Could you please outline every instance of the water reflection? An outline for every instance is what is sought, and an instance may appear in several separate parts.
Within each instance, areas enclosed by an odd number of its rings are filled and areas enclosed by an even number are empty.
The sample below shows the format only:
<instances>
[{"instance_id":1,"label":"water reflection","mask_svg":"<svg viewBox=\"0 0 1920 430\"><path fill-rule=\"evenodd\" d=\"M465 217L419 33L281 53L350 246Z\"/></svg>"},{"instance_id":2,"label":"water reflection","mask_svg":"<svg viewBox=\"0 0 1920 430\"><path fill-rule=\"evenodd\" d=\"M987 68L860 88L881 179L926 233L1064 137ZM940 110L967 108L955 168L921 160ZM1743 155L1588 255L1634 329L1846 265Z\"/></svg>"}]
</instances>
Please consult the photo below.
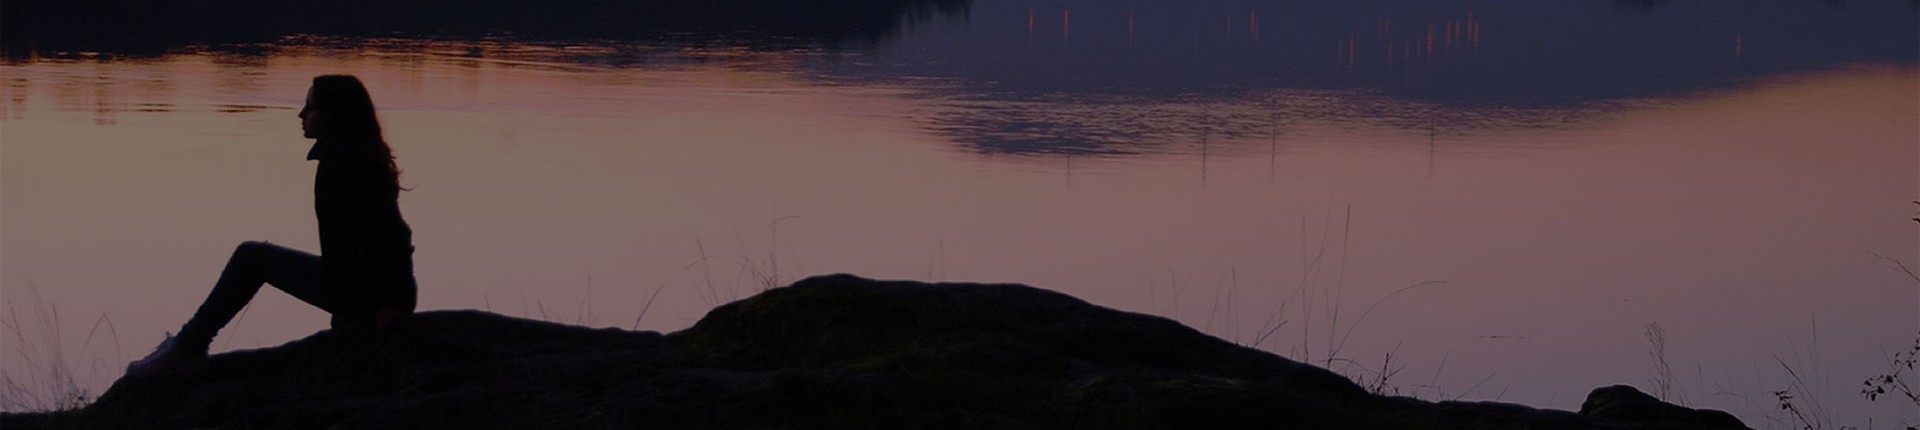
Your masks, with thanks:
<instances>
[{"instance_id":1,"label":"water reflection","mask_svg":"<svg viewBox=\"0 0 1920 430\"><path fill-rule=\"evenodd\" d=\"M1356 340L1355 357L1374 358L1406 339L1405 355L1458 391L1497 371L1517 400L1564 408L1589 387L1644 378L1639 327L1658 319L1715 375L1751 371L1742 361L1782 351L1773 341L1818 310L1822 335L1851 347L1910 336L1912 289L1896 274L1868 266L1861 250L1907 250L1916 107L1913 42L1905 4L1847 6L1675 4L1644 10L1599 4L1429 3L1376 4L980 2L961 20L919 22L874 46L609 40L301 35L236 46L172 47L168 56L58 55L0 65L5 104L4 283L13 294L28 271L74 316L110 312L123 327L175 323L197 297L166 295L128 304L120 285L202 292L211 275L203 268L239 240L262 238L311 245L310 203L285 192L312 185L290 132L302 89L315 73L357 72L377 88L408 176L407 211L419 219L423 300L432 307L487 308L530 316L559 302L636 303L658 285L670 285L641 328L680 329L717 303L754 291L742 273L779 264L781 274L850 271L880 276L1033 282L1118 307L1160 313L1241 342L1319 267L1307 264L1346 202L1356 207L1348 297L1376 297L1413 282L1444 277L1457 289L1387 305ZM313 315L268 301L224 349L266 345L311 333ZM1243 309L1213 319L1205 294L1235 290ZM1883 364L1864 346L1847 352L1836 375ZM1323 336L1297 332L1278 335L1302 344ZM1845 408L1895 417L1872 404ZM1754 381L1743 394L1779 388Z\"/></svg>"},{"instance_id":2,"label":"water reflection","mask_svg":"<svg viewBox=\"0 0 1920 430\"><path fill-rule=\"evenodd\" d=\"M824 62L828 77L867 84L886 84L903 75L946 77L954 86L933 92L936 98L954 100L955 108L934 120L934 129L981 152L1115 154L1182 150L1163 145L1195 132L1135 123L1139 117L1184 114L1151 107L1185 104L1187 110L1221 111L1223 132L1256 128L1280 114L1282 121L1314 121L1330 116L1346 122L1421 129L1435 122L1452 129L1555 127L1604 117L1623 108L1734 88L1768 76L1856 63L1914 64L1920 57L1910 5L1878 4L1840 10L1809 5L1686 4L1647 13L1618 13L1603 3L1583 2L1542 4L1429 2L1346 5L1256 2L1252 5L1135 2L1070 4L1057 23L1034 19L1034 11L1048 7L1015 2L977 4L966 28L912 33L878 55L893 58L892 64ZM1291 98L1323 94L1411 101L1415 111L1380 112L1378 103L1290 110ZM1759 58L1751 53L1758 37L1777 47ZM1810 41L1850 48L1817 49ZM1032 36L1061 30L1059 39ZM1266 110L1252 116L1231 113Z\"/></svg>"},{"instance_id":3,"label":"water reflection","mask_svg":"<svg viewBox=\"0 0 1920 430\"><path fill-rule=\"evenodd\" d=\"M1226 140L1250 140L1270 136L1278 131L1312 126L1354 130L1434 130L1437 135L1450 136L1583 126L1610 119L1627 110L1663 104L1657 101L1616 101L1553 109L1497 108L1462 109L1438 104L1401 102L1375 93L1351 90L1279 89L1249 92L1232 97L1145 98L1116 95L1045 95L1027 99L962 94L943 99L923 120L937 134L973 152L1038 156L1063 154L1105 156L1194 152L1203 134Z\"/></svg>"},{"instance_id":4,"label":"water reflection","mask_svg":"<svg viewBox=\"0 0 1920 430\"><path fill-rule=\"evenodd\" d=\"M230 100L187 109L220 113L244 113L266 109L288 110L284 100L260 98L285 84L266 71L330 58L363 61L406 73L408 83L391 102L401 108L493 112L530 109L593 116L618 116L629 110L635 96L617 88L669 88L720 78L729 86L762 80L768 85L729 90L774 95L795 93L790 80L905 91L929 103L889 114L912 121L966 151L986 154L1114 156L1198 152L1204 136L1229 141L1254 139L1305 126L1359 129L1440 129L1443 134L1560 127L1606 119L1609 113L1654 103L1645 101L1612 101L1553 108L1462 107L1404 101L1367 89L1251 88L1235 93L1150 94L998 91L975 88L965 77L834 75L819 70L850 62L880 67L860 54L812 49L766 52L747 49L625 44L580 45L387 39L348 40L307 37L255 53L199 52L152 60L121 60L106 74L71 73L69 68L37 68L54 73L18 75L8 97L17 104L27 102L26 84L35 79L53 83L52 100L59 111L90 111L97 124L113 124L120 112L166 112L179 109L176 77L182 57L204 57L212 82L200 90ZM503 73L549 76L565 88L602 87L610 90L578 98L561 89L507 89L485 84L487 77ZM450 83L455 92L430 91ZM40 60L58 63L87 64L76 60Z\"/></svg>"},{"instance_id":5,"label":"water reflection","mask_svg":"<svg viewBox=\"0 0 1920 430\"><path fill-rule=\"evenodd\" d=\"M449 15L399 3L371 11L395 16L353 26L321 18L311 26L272 20L255 30L138 37L123 34L99 40L43 27L76 18L74 7L10 4L9 20L32 21L8 30L9 55L72 44L108 46L133 40L179 51L183 42L205 43L221 69L218 90L239 94L257 93L257 73L271 58L315 54L380 56L390 64L419 70L429 63L578 72L624 68L679 69L719 64L731 70L776 70L831 84L911 87L948 104L925 117L927 127L975 151L1011 154L1124 154L1181 151L1204 119L1212 132L1235 137L1279 123L1325 121L1419 129L1435 124L1452 130L1553 127L1595 118L1628 106L1731 88L1766 76L1859 63L1915 64L1920 58L1912 5L1876 4L1839 8L1805 4L1661 4L1462 2L1384 3L987 2L975 5L961 0L900 0L842 8L806 8L751 2L752 8L712 8L679 2L569 2L534 10L521 3L490 4ZM443 37L367 38L371 31L434 31ZM195 14L192 4L177 9L129 8L110 13ZM573 25L533 24L503 17L539 13ZM243 14L286 14L302 5L242 7ZM1327 104L1325 94L1341 100L1380 98L1414 102ZM100 122L111 123L115 101L96 99ZM637 17L614 25L611 17Z\"/></svg>"}]
</instances>

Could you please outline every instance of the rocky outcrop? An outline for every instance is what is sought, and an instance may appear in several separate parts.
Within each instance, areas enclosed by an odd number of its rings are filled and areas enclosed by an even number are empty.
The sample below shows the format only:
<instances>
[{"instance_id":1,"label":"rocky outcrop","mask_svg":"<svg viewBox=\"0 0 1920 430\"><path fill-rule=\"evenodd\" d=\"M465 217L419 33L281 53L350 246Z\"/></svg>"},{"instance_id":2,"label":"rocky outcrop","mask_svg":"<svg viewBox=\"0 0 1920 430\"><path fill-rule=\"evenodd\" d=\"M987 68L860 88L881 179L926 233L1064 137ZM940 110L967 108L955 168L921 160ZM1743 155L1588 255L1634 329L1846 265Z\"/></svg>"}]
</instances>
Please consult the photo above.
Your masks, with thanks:
<instances>
[{"instance_id":1,"label":"rocky outcrop","mask_svg":"<svg viewBox=\"0 0 1920 430\"><path fill-rule=\"evenodd\" d=\"M0 427L297 428L797 428L1402 429L1737 429L1746 427L1722 412L1694 410L1659 402L1625 386L1599 389L1580 413L1488 402L1437 402L1372 395L1336 373L1214 338L1167 319L1098 307L1067 295L1028 286L877 281L844 275L811 278L715 309L690 329L670 334L586 328L506 317L477 311L422 312L400 329L377 334L349 336L327 331L277 347L211 356L206 369L192 374L122 379L84 410L52 415L8 416Z\"/></svg>"},{"instance_id":2,"label":"rocky outcrop","mask_svg":"<svg viewBox=\"0 0 1920 430\"><path fill-rule=\"evenodd\" d=\"M1617 422L1643 424L1671 428L1743 428L1744 424L1731 414L1716 410L1696 410L1664 402L1631 386L1615 385L1593 390L1582 404L1580 414Z\"/></svg>"}]
</instances>

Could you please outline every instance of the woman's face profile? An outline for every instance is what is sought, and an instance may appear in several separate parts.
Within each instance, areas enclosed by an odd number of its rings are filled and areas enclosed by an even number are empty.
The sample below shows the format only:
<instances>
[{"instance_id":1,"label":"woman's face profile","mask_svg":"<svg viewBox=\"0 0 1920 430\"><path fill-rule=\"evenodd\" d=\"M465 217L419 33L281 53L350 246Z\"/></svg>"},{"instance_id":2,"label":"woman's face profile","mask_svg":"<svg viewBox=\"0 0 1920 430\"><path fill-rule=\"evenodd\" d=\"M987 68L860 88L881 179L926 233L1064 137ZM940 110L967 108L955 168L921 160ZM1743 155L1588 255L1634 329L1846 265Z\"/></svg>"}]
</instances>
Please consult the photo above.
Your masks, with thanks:
<instances>
[{"instance_id":1,"label":"woman's face profile","mask_svg":"<svg viewBox=\"0 0 1920 430\"><path fill-rule=\"evenodd\" d=\"M303 132L303 136L307 138L319 138L322 134L324 126L323 120L324 115L320 111L315 109L312 103L312 90L309 88L303 107L297 116L302 120L301 124Z\"/></svg>"}]
</instances>

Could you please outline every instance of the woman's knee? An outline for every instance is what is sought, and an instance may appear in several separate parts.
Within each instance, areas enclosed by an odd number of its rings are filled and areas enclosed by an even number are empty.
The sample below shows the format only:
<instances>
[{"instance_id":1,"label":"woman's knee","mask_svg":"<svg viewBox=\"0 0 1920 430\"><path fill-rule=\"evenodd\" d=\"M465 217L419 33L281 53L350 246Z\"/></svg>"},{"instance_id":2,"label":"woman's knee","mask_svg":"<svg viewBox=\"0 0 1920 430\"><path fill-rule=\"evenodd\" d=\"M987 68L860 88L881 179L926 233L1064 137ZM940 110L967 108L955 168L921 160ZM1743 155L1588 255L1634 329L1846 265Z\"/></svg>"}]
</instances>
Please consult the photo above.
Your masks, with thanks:
<instances>
[{"instance_id":1,"label":"woman's knee","mask_svg":"<svg viewBox=\"0 0 1920 430\"><path fill-rule=\"evenodd\" d=\"M272 245L262 241L245 241L238 245L229 258L223 271L222 278L251 279L256 276L257 267Z\"/></svg>"},{"instance_id":2,"label":"woman's knee","mask_svg":"<svg viewBox=\"0 0 1920 430\"><path fill-rule=\"evenodd\" d=\"M253 266L268 258L279 246L263 241L245 241L238 245L229 260L229 267L240 266Z\"/></svg>"},{"instance_id":3,"label":"woman's knee","mask_svg":"<svg viewBox=\"0 0 1920 430\"><path fill-rule=\"evenodd\" d=\"M263 241L245 241L237 246L234 255L248 255L261 253L270 249L275 246L270 243Z\"/></svg>"}]
</instances>

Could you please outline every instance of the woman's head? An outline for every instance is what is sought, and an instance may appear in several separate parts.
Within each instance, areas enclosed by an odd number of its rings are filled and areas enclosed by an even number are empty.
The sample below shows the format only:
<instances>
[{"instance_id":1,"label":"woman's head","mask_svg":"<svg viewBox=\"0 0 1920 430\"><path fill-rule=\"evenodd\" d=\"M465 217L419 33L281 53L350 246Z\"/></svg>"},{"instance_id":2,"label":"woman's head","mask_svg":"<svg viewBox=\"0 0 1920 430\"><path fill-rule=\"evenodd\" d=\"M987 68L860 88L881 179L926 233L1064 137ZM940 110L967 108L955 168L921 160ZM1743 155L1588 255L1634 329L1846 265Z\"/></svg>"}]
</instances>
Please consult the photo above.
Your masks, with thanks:
<instances>
[{"instance_id":1,"label":"woman's head","mask_svg":"<svg viewBox=\"0 0 1920 430\"><path fill-rule=\"evenodd\" d=\"M384 140L371 98L366 88L356 77L349 75L323 75L315 77L307 95L305 105L298 115L301 119L305 137L348 140L369 144L365 145L336 145L335 151L368 151L351 156L373 158L385 161L386 173L395 190L406 190L398 186L398 177L400 173L389 146Z\"/></svg>"},{"instance_id":2,"label":"woman's head","mask_svg":"<svg viewBox=\"0 0 1920 430\"><path fill-rule=\"evenodd\" d=\"M368 91L356 77L349 75L324 75L315 77L308 93L305 105L299 114L305 138L346 137L381 139L381 129Z\"/></svg>"}]
</instances>

